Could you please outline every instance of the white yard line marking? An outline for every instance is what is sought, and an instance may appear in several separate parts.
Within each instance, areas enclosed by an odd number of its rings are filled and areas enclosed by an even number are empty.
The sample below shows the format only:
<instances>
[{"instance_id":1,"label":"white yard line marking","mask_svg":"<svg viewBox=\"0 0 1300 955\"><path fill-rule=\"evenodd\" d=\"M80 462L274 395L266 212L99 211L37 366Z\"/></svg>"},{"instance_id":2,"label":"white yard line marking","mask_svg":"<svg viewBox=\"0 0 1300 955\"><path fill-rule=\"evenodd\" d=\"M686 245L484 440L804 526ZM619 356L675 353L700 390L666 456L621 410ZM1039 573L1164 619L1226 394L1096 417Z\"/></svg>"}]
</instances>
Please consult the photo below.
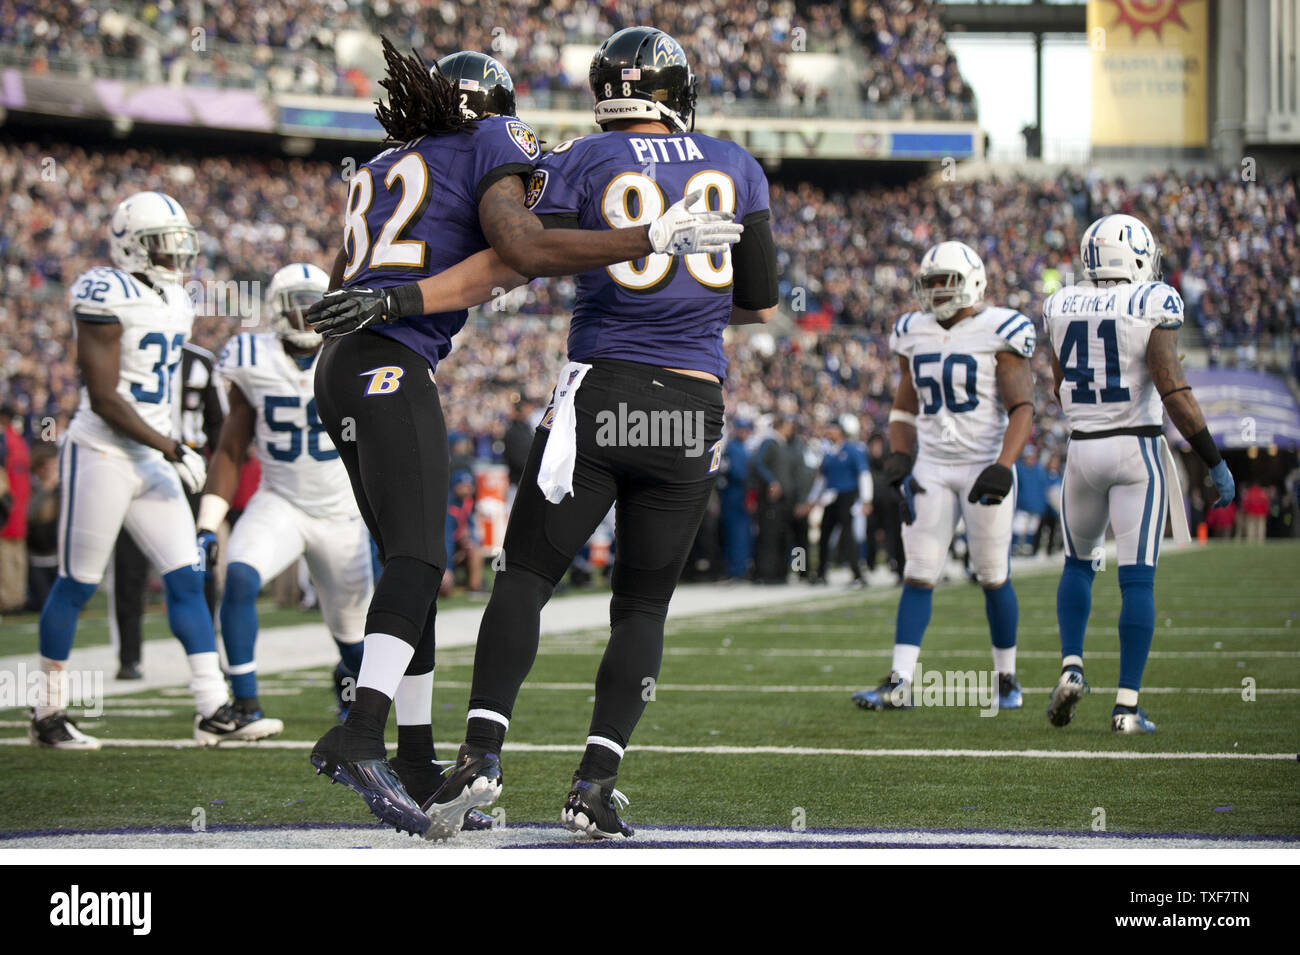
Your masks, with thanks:
<instances>
[{"instance_id":1,"label":"white yard line marking","mask_svg":"<svg viewBox=\"0 0 1300 955\"><path fill-rule=\"evenodd\" d=\"M670 684L656 683L656 691L701 692L816 693L852 693L864 688L860 685L805 685ZM1243 688L1238 686L1197 688L1173 687L1145 687L1140 691L1145 694L1217 694L1230 695L1243 693ZM594 692L592 683L525 682L525 689ZM1300 695L1300 688L1256 688L1252 692L1264 695ZM467 689L472 686L468 681L438 681L437 685L444 688ZM1021 687L1024 694L1050 694L1054 687ZM1114 693L1116 688L1093 686L1092 693Z\"/></svg>"},{"instance_id":2,"label":"white yard line marking","mask_svg":"<svg viewBox=\"0 0 1300 955\"><path fill-rule=\"evenodd\" d=\"M1258 851L1297 848L1295 838L1214 836L1209 834L1167 835L1160 833L1109 833L935 829L828 829L797 832L787 828L670 827L638 825L635 838L627 843L629 849L685 850L703 846L727 849L796 851L832 847L855 850L883 847L907 849L1047 849L1087 849L1092 851L1230 849ZM362 847L384 851L448 852L521 849L551 851L547 862L556 861L555 853L581 851L578 847L596 845L556 826L510 824L485 832L463 833L449 843L428 843L376 827L277 828L273 826L227 830L214 827L206 832L84 832L21 834L3 841L7 852L18 854L16 864L43 861L34 854L49 849L301 849L338 849ZM607 854L620 844L600 848L602 865L620 861ZM588 857L580 856L568 864L591 864Z\"/></svg>"},{"instance_id":3,"label":"white yard line marking","mask_svg":"<svg viewBox=\"0 0 1300 955\"><path fill-rule=\"evenodd\" d=\"M802 658L806 657L849 658L892 658L892 647L872 649L835 649L800 647L794 648L710 647L664 647L664 656L752 656ZM1151 651L1148 658L1191 659L1206 659L1216 657L1231 659L1252 658L1300 658L1300 651L1282 650L1251 650L1208 649L1189 651ZM604 652L604 641L597 644L574 644L557 646L543 643L538 655L587 655ZM989 658L990 650L986 647L978 649L925 650L926 657L970 657ZM1060 660L1060 652L1027 650L1018 648L1017 658ZM1087 659L1119 659L1119 651L1087 651ZM440 665L453 663L440 655ZM473 654L466 656L472 662Z\"/></svg>"},{"instance_id":4,"label":"white yard line marking","mask_svg":"<svg viewBox=\"0 0 1300 955\"><path fill-rule=\"evenodd\" d=\"M1172 752L1066 750L1011 750L887 748L863 749L779 746L698 746L634 745L628 751L659 754L814 756L941 758L993 758L1163 760L1273 760L1296 761L1300 756L1295 753ZM197 742L192 739L157 740L100 738L104 748L197 748ZM315 745L314 741L270 739L252 742L227 741L220 745L220 749L249 747L253 748L308 751ZM504 752L581 754L585 749L585 745L507 743ZM24 746L31 745L25 737L0 738L0 745ZM435 746L451 751L460 744L439 741Z\"/></svg>"}]
</instances>

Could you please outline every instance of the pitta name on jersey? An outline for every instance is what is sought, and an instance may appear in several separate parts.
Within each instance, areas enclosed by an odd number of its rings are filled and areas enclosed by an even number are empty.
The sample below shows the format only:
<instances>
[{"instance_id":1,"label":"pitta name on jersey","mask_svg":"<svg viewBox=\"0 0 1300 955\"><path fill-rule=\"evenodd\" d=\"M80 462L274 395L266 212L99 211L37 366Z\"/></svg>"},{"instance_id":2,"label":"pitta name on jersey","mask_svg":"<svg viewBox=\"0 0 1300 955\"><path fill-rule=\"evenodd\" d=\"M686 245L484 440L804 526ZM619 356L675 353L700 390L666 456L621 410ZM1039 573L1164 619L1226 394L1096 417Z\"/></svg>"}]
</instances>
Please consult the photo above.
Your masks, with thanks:
<instances>
[{"instance_id":1,"label":"pitta name on jersey","mask_svg":"<svg viewBox=\"0 0 1300 955\"><path fill-rule=\"evenodd\" d=\"M693 140L686 137L673 136L648 139L636 137L628 139L628 143L639 163L704 160L703 154Z\"/></svg>"}]
</instances>

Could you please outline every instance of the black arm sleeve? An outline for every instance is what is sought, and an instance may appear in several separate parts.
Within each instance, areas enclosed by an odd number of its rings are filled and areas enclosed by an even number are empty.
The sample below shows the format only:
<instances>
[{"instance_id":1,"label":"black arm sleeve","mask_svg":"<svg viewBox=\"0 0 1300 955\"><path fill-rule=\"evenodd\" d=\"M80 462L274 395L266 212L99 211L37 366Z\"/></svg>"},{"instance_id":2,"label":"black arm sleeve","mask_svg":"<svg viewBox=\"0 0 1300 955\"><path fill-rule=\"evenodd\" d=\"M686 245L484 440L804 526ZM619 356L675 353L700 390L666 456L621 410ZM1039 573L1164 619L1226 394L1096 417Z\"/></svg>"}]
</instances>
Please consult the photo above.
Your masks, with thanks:
<instances>
[{"instance_id":1,"label":"black arm sleeve","mask_svg":"<svg viewBox=\"0 0 1300 955\"><path fill-rule=\"evenodd\" d=\"M548 213L537 216L545 229L581 229L578 212L566 212L564 213Z\"/></svg>"},{"instance_id":2,"label":"black arm sleeve","mask_svg":"<svg viewBox=\"0 0 1300 955\"><path fill-rule=\"evenodd\" d=\"M740 240L732 250L733 271L733 304L737 307L754 311L775 306L778 301L778 281L775 246L770 225L770 211L765 209L748 214L742 221L745 230Z\"/></svg>"},{"instance_id":3,"label":"black arm sleeve","mask_svg":"<svg viewBox=\"0 0 1300 955\"><path fill-rule=\"evenodd\" d=\"M476 187L475 199L476 203L481 202L484 195L488 189L498 181L511 176L518 176L522 178L526 187L533 170L532 166L527 163L506 163L492 169L482 177Z\"/></svg>"}]
</instances>

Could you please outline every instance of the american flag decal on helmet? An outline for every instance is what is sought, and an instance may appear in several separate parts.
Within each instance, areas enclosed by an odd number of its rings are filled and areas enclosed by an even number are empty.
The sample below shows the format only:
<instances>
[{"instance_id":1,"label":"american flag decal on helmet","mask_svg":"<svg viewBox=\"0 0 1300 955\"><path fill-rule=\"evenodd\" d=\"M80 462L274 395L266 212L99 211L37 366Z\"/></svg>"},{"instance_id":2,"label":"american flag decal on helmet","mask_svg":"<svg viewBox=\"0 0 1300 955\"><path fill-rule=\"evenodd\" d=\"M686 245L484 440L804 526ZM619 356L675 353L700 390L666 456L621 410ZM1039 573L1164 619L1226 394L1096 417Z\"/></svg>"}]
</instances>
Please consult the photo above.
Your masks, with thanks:
<instances>
[{"instance_id":1,"label":"american flag decal on helmet","mask_svg":"<svg viewBox=\"0 0 1300 955\"><path fill-rule=\"evenodd\" d=\"M461 78L459 81L459 88L463 90L475 91L479 91L480 87L477 80L470 78Z\"/></svg>"},{"instance_id":2,"label":"american flag decal on helmet","mask_svg":"<svg viewBox=\"0 0 1300 955\"><path fill-rule=\"evenodd\" d=\"M641 70L638 68L621 69L621 80L637 80L641 79Z\"/></svg>"}]
</instances>

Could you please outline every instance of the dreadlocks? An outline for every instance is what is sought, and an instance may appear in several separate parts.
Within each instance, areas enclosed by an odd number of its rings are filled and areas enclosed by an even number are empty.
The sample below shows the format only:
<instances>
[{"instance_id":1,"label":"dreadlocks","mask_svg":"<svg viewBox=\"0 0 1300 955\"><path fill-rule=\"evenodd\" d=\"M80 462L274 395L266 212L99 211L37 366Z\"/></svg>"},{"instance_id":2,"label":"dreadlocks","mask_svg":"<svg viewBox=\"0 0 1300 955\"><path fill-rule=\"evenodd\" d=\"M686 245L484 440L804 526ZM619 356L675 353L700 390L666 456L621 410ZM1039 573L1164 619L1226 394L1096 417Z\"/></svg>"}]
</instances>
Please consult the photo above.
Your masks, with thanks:
<instances>
[{"instance_id":1,"label":"dreadlocks","mask_svg":"<svg viewBox=\"0 0 1300 955\"><path fill-rule=\"evenodd\" d=\"M399 53L386 37L382 37L382 47L388 76L379 83L388 93L388 105L376 101L376 118L387 134L386 143L405 143L424 135L440 135L472 128L475 120L464 116L460 110L457 91L439 71L432 72L419 53L412 49L410 56Z\"/></svg>"}]
</instances>

